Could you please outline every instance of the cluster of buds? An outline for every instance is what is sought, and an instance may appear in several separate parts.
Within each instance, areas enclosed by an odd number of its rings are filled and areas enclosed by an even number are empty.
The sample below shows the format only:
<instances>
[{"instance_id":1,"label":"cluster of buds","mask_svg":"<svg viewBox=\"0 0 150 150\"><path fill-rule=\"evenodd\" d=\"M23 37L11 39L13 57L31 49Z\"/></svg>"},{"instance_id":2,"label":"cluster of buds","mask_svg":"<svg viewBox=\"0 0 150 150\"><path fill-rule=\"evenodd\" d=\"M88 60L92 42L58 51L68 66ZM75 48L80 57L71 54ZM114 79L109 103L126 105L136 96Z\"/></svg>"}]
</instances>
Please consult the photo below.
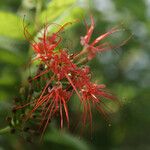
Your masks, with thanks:
<instances>
[{"instance_id":1,"label":"cluster of buds","mask_svg":"<svg viewBox=\"0 0 150 150\"><path fill-rule=\"evenodd\" d=\"M116 102L117 98L107 90L104 84L99 84L91 82L91 75L89 66L86 65L86 63L94 58L98 52L102 52L111 49L111 45L107 42L100 44L100 41L119 30L115 28L111 30L106 33L99 36L94 41L90 43L90 41L94 28L94 21L91 15L91 24L89 27L85 21L85 25L87 29L86 35L81 38L81 45L83 46L83 50L78 53L73 54L69 54L67 50L64 48L57 47L59 46L62 40L61 33L65 28L67 26L71 24L71 21L59 27L57 31L49 34L48 30L49 26L45 26L42 37L38 38L38 41L31 43L31 44L36 56L34 57L33 61L39 61L39 67L37 72L35 76L30 77L28 80L30 85L28 90L27 95L21 102L14 107L14 111L21 111L23 115L21 117L22 123L35 119L35 114L38 121L37 127L43 136L44 133L48 125L54 117L60 117L60 127L63 128L64 122L69 128L70 122L70 118L68 106L72 96L75 94L77 95L80 103L79 107L82 108L82 122L84 127L87 122L92 126L92 107L95 107L99 112L105 116L107 116L106 105L103 101L104 99ZM29 33L25 27L25 34Z\"/></svg>"}]
</instances>

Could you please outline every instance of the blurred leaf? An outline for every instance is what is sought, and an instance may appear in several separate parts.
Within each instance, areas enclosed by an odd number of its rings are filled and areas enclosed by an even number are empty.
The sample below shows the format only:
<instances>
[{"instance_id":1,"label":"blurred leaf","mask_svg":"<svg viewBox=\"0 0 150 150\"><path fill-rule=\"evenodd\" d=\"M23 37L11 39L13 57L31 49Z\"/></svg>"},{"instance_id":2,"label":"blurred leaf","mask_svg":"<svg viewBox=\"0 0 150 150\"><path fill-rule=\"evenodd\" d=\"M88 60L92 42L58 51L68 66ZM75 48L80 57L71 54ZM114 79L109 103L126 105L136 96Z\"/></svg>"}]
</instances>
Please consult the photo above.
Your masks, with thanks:
<instances>
[{"instance_id":1,"label":"blurred leaf","mask_svg":"<svg viewBox=\"0 0 150 150\"><path fill-rule=\"evenodd\" d=\"M77 18L78 19L84 16L85 12L83 8L79 7L74 7L76 8L69 8L62 14L58 20L58 22L62 24L67 22L71 22L77 20L78 22Z\"/></svg>"},{"instance_id":2,"label":"blurred leaf","mask_svg":"<svg viewBox=\"0 0 150 150\"><path fill-rule=\"evenodd\" d=\"M22 53L20 54L25 53L26 53L28 48L27 47L28 43L26 41L22 40L18 40L8 37L0 36L0 49L4 49L17 54Z\"/></svg>"},{"instance_id":3,"label":"blurred leaf","mask_svg":"<svg viewBox=\"0 0 150 150\"><path fill-rule=\"evenodd\" d=\"M24 57L21 56L23 55L19 55L18 53L18 55L6 50L1 50L0 48L0 58L1 62L7 63L17 66L19 66L23 63Z\"/></svg>"},{"instance_id":4,"label":"blurred leaf","mask_svg":"<svg viewBox=\"0 0 150 150\"><path fill-rule=\"evenodd\" d=\"M140 20L144 20L145 18L145 14L146 6L144 0L136 0L136 4L135 1L131 0L133 1L127 0L129 1L120 0L115 1L113 2L116 3L116 8L117 6L118 10L122 10L126 12L130 13L131 16L135 15L134 16L134 17L140 19Z\"/></svg>"},{"instance_id":5,"label":"blurred leaf","mask_svg":"<svg viewBox=\"0 0 150 150\"><path fill-rule=\"evenodd\" d=\"M73 23L65 28L73 27L71 26L75 24L76 24L79 18L83 17L85 12L85 11L84 9L79 7L74 7L76 8L68 8L65 12L60 15L62 16L58 16L60 17L56 19L55 22L56 22L61 25L62 25L68 22L72 22ZM39 37L43 36L44 29L42 29L38 32L37 37ZM59 29L55 26L50 26L49 31L53 31L53 33L56 29L57 30Z\"/></svg>"},{"instance_id":6,"label":"blurred leaf","mask_svg":"<svg viewBox=\"0 0 150 150\"><path fill-rule=\"evenodd\" d=\"M40 19L42 23L45 23L47 20L48 22L53 20L61 16L64 11L75 4L76 0L64 0L66 1L58 0L55 0L51 1L48 5L47 10L44 10L41 14Z\"/></svg>"},{"instance_id":7,"label":"blurred leaf","mask_svg":"<svg viewBox=\"0 0 150 150\"><path fill-rule=\"evenodd\" d=\"M124 85L117 83L119 84L114 84L114 87L113 88L115 89L116 93L119 93L117 95L119 96L121 101L124 103L129 103L135 98L137 91L136 87L134 87L134 86L130 84L126 84L126 86L124 83Z\"/></svg>"},{"instance_id":8,"label":"blurred leaf","mask_svg":"<svg viewBox=\"0 0 150 150\"><path fill-rule=\"evenodd\" d=\"M22 26L22 22L23 22L21 18L20 19L17 15L10 13L6 12L2 12L1 10L0 15L0 21L1 19L0 28L0 35L6 36L19 39L23 38Z\"/></svg>"},{"instance_id":9,"label":"blurred leaf","mask_svg":"<svg viewBox=\"0 0 150 150\"><path fill-rule=\"evenodd\" d=\"M8 97L8 93L4 91L0 91L0 101L3 101L7 99ZM0 115L1 117L1 113Z\"/></svg>"},{"instance_id":10,"label":"blurred leaf","mask_svg":"<svg viewBox=\"0 0 150 150\"><path fill-rule=\"evenodd\" d=\"M15 94L17 89L16 89L18 81L19 79L20 81L20 78L19 73L16 66L12 66L11 64L6 67L6 64L4 68L3 65L3 64L1 65L0 66L3 69L1 70L0 71L0 100L7 100L11 98L13 94L14 95Z\"/></svg>"},{"instance_id":11,"label":"blurred leaf","mask_svg":"<svg viewBox=\"0 0 150 150\"><path fill-rule=\"evenodd\" d=\"M72 150L87 150L89 149L86 143L80 139L79 139L68 134L64 132L61 132L57 130L53 129L52 132L47 133L49 134L46 134L45 140L47 141L51 141L57 144L65 146L68 148L70 148Z\"/></svg>"},{"instance_id":12,"label":"blurred leaf","mask_svg":"<svg viewBox=\"0 0 150 150\"><path fill-rule=\"evenodd\" d=\"M3 10L1 9L8 10L16 11L21 3L22 0L7 0L3 1L0 1L0 9Z\"/></svg>"},{"instance_id":13,"label":"blurred leaf","mask_svg":"<svg viewBox=\"0 0 150 150\"><path fill-rule=\"evenodd\" d=\"M7 86L14 85L14 84L16 81L15 75L13 75L10 71L9 73L7 69L6 71L4 71L1 75L0 82L0 86Z\"/></svg>"}]
</instances>

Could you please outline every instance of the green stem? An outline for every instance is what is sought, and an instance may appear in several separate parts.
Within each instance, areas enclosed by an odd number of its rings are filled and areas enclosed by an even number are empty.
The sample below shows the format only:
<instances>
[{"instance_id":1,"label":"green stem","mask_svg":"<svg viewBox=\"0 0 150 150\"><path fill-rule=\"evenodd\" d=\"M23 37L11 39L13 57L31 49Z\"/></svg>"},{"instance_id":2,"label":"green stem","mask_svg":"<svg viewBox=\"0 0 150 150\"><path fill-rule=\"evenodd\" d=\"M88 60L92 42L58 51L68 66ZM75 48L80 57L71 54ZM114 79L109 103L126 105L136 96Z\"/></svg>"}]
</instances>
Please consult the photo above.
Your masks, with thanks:
<instances>
[{"instance_id":1,"label":"green stem","mask_svg":"<svg viewBox=\"0 0 150 150\"><path fill-rule=\"evenodd\" d=\"M77 60L86 53L87 53L87 48L85 46L80 53L76 55L76 56L72 59Z\"/></svg>"},{"instance_id":2,"label":"green stem","mask_svg":"<svg viewBox=\"0 0 150 150\"><path fill-rule=\"evenodd\" d=\"M79 65L84 65L88 62L88 58L86 57L82 59L76 64Z\"/></svg>"},{"instance_id":3,"label":"green stem","mask_svg":"<svg viewBox=\"0 0 150 150\"><path fill-rule=\"evenodd\" d=\"M0 134L4 134L10 132L11 128L8 126L0 130Z\"/></svg>"}]
</instances>

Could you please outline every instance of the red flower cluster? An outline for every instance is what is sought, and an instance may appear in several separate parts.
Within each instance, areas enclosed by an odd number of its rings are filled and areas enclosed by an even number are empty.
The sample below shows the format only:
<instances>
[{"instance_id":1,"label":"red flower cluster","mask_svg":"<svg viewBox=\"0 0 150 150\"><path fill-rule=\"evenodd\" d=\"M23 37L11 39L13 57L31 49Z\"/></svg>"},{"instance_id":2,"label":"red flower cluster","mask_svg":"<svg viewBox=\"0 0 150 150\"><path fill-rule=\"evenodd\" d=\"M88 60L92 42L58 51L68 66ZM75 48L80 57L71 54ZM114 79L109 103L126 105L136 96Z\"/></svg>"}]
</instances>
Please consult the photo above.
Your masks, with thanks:
<instances>
[{"instance_id":1,"label":"red flower cluster","mask_svg":"<svg viewBox=\"0 0 150 150\"><path fill-rule=\"evenodd\" d=\"M110 93L105 90L105 85L101 84L100 85L91 82L91 76L89 67L85 65L85 60L90 60L95 57L96 53L108 49L107 45L108 43L101 44L96 46L101 40L113 33L118 31L118 29L114 29L102 35L97 38L90 44L89 44L91 36L93 32L94 28L94 21L91 15L91 25L89 29L86 23L87 31L85 36L81 38L81 43L84 47L80 53L74 55L70 54L64 49L57 48L62 39L60 33L66 25L70 24L70 22L65 24L58 29L58 31L50 35L48 33L48 26L46 26L44 30L43 37L39 38L39 41L32 44L33 49L36 54L36 58L33 60L40 60L43 65L44 63L44 70L39 74L32 78L35 80L39 77L45 76L47 73L45 86L41 90L40 95L35 97L33 101L26 104L22 106L18 106L17 109L20 109L28 105L29 105L33 108L26 114L26 120L30 119L33 113L40 108L40 113L42 117L39 128L42 130L42 134L44 133L46 128L48 124L55 115L58 114L60 115L60 125L62 129L65 118L69 128L69 117L68 102L73 94L76 93L79 98L81 104L83 109L82 120L84 126L88 118L91 125L92 123L92 118L91 105L96 107L99 112L106 115L105 109L105 105L102 100L102 98L109 100L116 100L116 97Z\"/></svg>"}]
</instances>

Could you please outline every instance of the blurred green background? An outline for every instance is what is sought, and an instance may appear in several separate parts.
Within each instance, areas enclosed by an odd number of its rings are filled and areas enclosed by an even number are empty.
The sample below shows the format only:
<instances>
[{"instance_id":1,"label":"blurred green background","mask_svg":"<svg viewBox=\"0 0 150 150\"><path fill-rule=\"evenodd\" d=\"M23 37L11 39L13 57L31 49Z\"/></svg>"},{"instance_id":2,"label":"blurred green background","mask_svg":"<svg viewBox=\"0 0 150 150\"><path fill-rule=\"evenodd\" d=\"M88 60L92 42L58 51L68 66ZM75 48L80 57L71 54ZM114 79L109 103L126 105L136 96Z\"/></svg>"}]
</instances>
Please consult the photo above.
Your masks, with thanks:
<instances>
[{"instance_id":1,"label":"blurred green background","mask_svg":"<svg viewBox=\"0 0 150 150\"><path fill-rule=\"evenodd\" d=\"M23 35L23 17L25 14L25 22L29 24L29 29L34 37L42 27L45 22L56 22L61 24L67 21L78 19L82 21L75 23L67 30L63 34L65 40L63 44L72 52L81 48L80 44L80 37L85 34L86 30L82 20L84 16L89 25L89 17L91 13L95 20L95 28L92 39L105 32L112 27L123 24L125 31L120 34L117 34L108 39L117 44L133 34L132 38L123 46L121 48L100 54L88 64L91 66L93 73L93 78L107 85L107 87L117 95L123 104L124 105L119 108L110 104L111 109L114 111L110 114L111 120L109 123L97 113L93 112L93 128L92 135L90 135L89 128L85 129L83 136L79 139L79 135L63 131L60 132L56 127L51 127L46 132L44 140L42 144L32 143L33 144L27 142L19 135L9 133L1 134L0 137L0 150L21 150L40 149L45 150L49 149L60 150L101 150L150 150L150 71L149 67L150 61L150 57L149 53L150 49L150 0L64 0L5 0L1 0L0 3L0 83L0 128L4 128L7 124L6 117L11 115L11 109L13 102L13 97L18 94L18 90L22 83L25 77L25 70L27 67L28 61L33 55L28 42Z\"/></svg>"}]
</instances>

